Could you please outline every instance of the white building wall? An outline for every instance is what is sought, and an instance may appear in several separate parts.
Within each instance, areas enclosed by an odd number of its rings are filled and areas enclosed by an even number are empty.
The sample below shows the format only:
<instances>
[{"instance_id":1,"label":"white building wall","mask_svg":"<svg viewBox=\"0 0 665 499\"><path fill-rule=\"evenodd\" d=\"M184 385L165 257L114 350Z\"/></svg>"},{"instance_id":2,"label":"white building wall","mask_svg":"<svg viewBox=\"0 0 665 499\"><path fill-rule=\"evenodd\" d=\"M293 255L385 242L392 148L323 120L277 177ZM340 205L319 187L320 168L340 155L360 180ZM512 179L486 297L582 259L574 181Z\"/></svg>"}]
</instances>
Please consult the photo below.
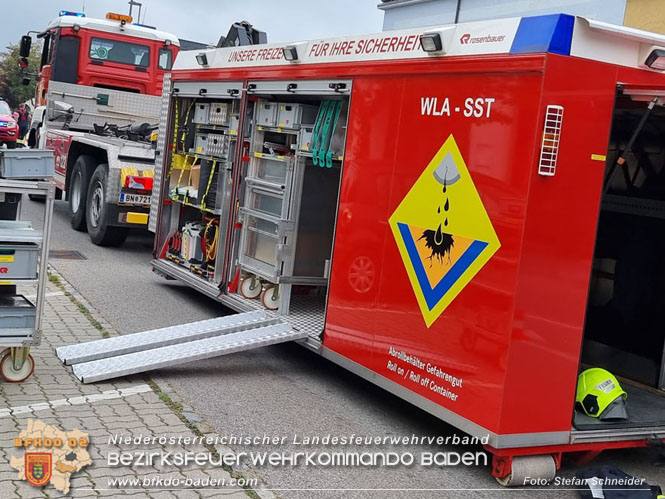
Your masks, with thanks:
<instances>
[{"instance_id":1,"label":"white building wall","mask_svg":"<svg viewBox=\"0 0 665 499\"><path fill-rule=\"evenodd\" d=\"M459 22L463 22L510 17L563 13L588 17L615 24L623 24L627 0L460 0ZM458 0L397 0L379 4L379 9L384 11L384 30L402 29L415 27L448 24L454 23Z\"/></svg>"}]
</instances>

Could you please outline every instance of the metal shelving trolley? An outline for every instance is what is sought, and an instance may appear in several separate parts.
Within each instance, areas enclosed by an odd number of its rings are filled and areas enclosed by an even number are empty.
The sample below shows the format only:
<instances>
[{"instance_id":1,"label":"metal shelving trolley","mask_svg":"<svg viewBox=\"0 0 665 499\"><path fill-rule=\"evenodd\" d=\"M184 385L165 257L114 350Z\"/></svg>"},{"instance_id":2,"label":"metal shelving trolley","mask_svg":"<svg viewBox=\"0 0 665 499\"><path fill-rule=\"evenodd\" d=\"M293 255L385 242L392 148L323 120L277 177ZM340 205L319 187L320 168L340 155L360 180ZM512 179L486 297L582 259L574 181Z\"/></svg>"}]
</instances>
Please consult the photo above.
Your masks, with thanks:
<instances>
[{"instance_id":1,"label":"metal shelving trolley","mask_svg":"<svg viewBox=\"0 0 665 499\"><path fill-rule=\"evenodd\" d=\"M54 201L55 185L45 179L53 175L54 162L52 150L0 150L0 357L0 373L6 382L23 382L33 373L35 364L30 352L31 347L39 345L41 341L50 234ZM41 230L32 227L32 222L21 220L21 201L27 195L33 198L44 198L44 218ZM28 285L37 287L34 301L19 293Z\"/></svg>"}]
</instances>

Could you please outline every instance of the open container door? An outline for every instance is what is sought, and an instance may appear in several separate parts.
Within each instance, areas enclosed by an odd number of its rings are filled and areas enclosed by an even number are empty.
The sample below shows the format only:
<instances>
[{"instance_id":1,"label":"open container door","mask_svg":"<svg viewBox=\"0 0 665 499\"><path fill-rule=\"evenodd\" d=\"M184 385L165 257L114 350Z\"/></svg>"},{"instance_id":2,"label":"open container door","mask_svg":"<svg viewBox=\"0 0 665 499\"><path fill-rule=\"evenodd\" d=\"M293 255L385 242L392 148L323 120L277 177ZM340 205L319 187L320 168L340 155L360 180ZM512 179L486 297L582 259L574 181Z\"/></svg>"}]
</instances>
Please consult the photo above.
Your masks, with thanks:
<instances>
[{"instance_id":1,"label":"open container door","mask_svg":"<svg viewBox=\"0 0 665 499\"><path fill-rule=\"evenodd\" d=\"M247 85L247 105L252 124L246 129L243 154L247 159L247 166L236 180L237 212L230 244L227 249L228 272L227 281L231 283L221 298L222 302L235 309L244 311L265 309L284 318L296 327L310 331L317 348L324 324L339 198L339 189L343 166L348 114L352 82L348 80L295 80L249 81Z\"/></svg>"},{"instance_id":2,"label":"open container door","mask_svg":"<svg viewBox=\"0 0 665 499\"><path fill-rule=\"evenodd\" d=\"M590 286L580 371L592 367L601 367L616 375L627 394L628 419L604 421L576 409L574 419L574 439L581 440L600 432L610 439L665 437L665 240L665 106L665 87L660 88L620 85L617 91L606 164L593 267Z\"/></svg>"}]
</instances>

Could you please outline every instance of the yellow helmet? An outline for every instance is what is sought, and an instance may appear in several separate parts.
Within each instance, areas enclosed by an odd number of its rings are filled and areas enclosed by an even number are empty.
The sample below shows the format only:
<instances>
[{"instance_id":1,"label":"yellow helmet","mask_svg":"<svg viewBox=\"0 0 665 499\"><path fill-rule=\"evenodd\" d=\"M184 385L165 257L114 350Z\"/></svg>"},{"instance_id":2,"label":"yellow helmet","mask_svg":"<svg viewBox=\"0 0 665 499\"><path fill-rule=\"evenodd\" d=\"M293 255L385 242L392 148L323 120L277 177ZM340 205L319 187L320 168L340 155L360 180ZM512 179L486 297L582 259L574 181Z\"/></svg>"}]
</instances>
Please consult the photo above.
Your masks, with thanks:
<instances>
[{"instance_id":1,"label":"yellow helmet","mask_svg":"<svg viewBox=\"0 0 665 499\"><path fill-rule=\"evenodd\" d=\"M622 389L616 377L606 370L599 368L591 368L584 371L579 375L576 396L576 403L587 416L598 418L602 420L615 419L628 419L625 403L627 396L626 392Z\"/></svg>"}]
</instances>

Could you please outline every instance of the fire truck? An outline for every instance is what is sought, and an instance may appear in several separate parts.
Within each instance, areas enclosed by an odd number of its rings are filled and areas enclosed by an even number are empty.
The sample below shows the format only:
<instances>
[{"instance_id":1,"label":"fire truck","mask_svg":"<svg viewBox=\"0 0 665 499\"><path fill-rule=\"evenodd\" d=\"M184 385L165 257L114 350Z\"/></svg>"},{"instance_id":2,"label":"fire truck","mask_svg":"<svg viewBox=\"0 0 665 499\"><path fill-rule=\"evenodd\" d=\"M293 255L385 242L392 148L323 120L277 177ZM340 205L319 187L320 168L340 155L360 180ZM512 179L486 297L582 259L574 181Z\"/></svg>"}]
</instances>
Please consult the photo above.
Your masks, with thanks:
<instances>
[{"instance_id":1,"label":"fire truck","mask_svg":"<svg viewBox=\"0 0 665 499\"><path fill-rule=\"evenodd\" d=\"M36 107L28 141L29 146L54 150L56 164L54 179L60 195L67 193L72 228L82 231L87 230L93 243L100 245L117 245L123 243L129 228L146 226L155 154L150 140L158 122L163 76L170 70L179 48L179 40L174 35L132 23L132 17L108 12L106 19L90 18L81 13L61 11L59 16L36 36L44 43L35 99ZM21 44L21 56L29 54L31 36L25 35Z\"/></svg>"},{"instance_id":2,"label":"fire truck","mask_svg":"<svg viewBox=\"0 0 665 499\"><path fill-rule=\"evenodd\" d=\"M92 243L103 246L121 245L131 227L146 227L152 190L155 156L155 142L164 77L169 73L181 42L173 35L148 26L133 24L131 16L108 12L105 19L88 18L82 13L61 11L59 16L36 36L43 41L41 65L36 94L36 110L28 140L28 146L52 149L55 155L56 165L54 179L60 195L67 193L72 228L88 232ZM220 39L220 44L266 43L266 35L245 22L232 24L227 36ZM22 40L21 56L29 55L31 39L27 34ZM206 46L193 42L186 42L190 48Z\"/></svg>"},{"instance_id":3,"label":"fire truck","mask_svg":"<svg viewBox=\"0 0 665 499\"><path fill-rule=\"evenodd\" d=\"M83 382L90 382L293 340L476 438L484 439L493 457L492 473L502 485L523 485L526 477L552 480L565 453L586 461L604 450L661 445L665 437L665 336L663 327L665 174L665 36L569 15L560 14L504 19L256 47L234 47L179 54L163 101L160 134L165 153L156 166L150 225L156 231L153 270L163 278L179 280L239 313L217 319L60 348L57 353ZM578 374L592 365L617 374L627 395L629 420L606 422L575 409Z\"/></svg>"}]
</instances>

